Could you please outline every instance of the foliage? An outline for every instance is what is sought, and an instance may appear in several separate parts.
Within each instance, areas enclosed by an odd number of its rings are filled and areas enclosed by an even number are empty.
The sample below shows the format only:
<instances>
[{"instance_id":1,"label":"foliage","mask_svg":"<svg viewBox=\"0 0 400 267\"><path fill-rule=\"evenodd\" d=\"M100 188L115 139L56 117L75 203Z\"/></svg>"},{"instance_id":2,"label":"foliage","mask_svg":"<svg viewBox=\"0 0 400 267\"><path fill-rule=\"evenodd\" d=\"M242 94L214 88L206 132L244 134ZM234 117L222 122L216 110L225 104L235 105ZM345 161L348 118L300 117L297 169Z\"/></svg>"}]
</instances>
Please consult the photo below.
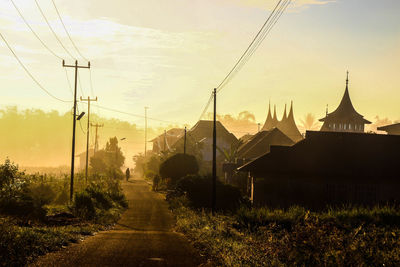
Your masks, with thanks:
<instances>
[{"instance_id":1,"label":"foliage","mask_svg":"<svg viewBox=\"0 0 400 267\"><path fill-rule=\"evenodd\" d=\"M176 186L176 190L185 194L188 199L191 206L197 209L206 208L211 208L212 184L212 176L203 176L189 175L179 180ZM216 187L216 208L220 210L234 210L240 206L240 204L244 203L244 198L243 198L239 189L228 184L225 184L217 180Z\"/></svg>"},{"instance_id":2,"label":"foliage","mask_svg":"<svg viewBox=\"0 0 400 267\"><path fill-rule=\"evenodd\" d=\"M217 146L218 151L224 156L226 162L233 163L234 163L238 156L239 147L243 144L243 141L241 140L237 141L239 142L232 143L229 149L220 148Z\"/></svg>"},{"instance_id":3,"label":"foliage","mask_svg":"<svg viewBox=\"0 0 400 267\"><path fill-rule=\"evenodd\" d=\"M320 128L320 124L316 119L315 115L311 114L313 113L307 113L304 117L303 119L300 119L301 123L300 127L304 132L308 130L318 130L319 126Z\"/></svg>"},{"instance_id":4,"label":"foliage","mask_svg":"<svg viewBox=\"0 0 400 267\"><path fill-rule=\"evenodd\" d=\"M77 174L75 182L76 195L72 206L68 206L69 176L57 177L45 175L27 175L18 171L18 166L8 160L0 166L0 266L23 266L37 256L64 246L71 242L76 242L83 235L89 234L115 222L123 210L127 205L127 201L118 180L105 176L89 177L90 185L86 187L83 175Z\"/></svg>"},{"instance_id":5,"label":"foliage","mask_svg":"<svg viewBox=\"0 0 400 267\"><path fill-rule=\"evenodd\" d=\"M175 154L167 159L161 164L160 169L160 174L163 179L171 179L171 185L173 185L181 178L187 175L192 174L196 174L199 170L198 164L196 159L194 156L186 154Z\"/></svg>"},{"instance_id":6,"label":"foliage","mask_svg":"<svg viewBox=\"0 0 400 267\"><path fill-rule=\"evenodd\" d=\"M177 229L185 234L202 250L214 260L217 266L381 266L398 266L400 262L400 228L399 224L400 212L397 207L377 207L370 209L353 208L331 209L324 212L315 213L307 211L301 207L293 207L287 210L278 210L259 208L252 209L242 208L236 214L231 216L220 214L213 216L206 212L201 212L188 209L179 199L172 201L177 219Z\"/></svg>"},{"instance_id":7,"label":"foliage","mask_svg":"<svg viewBox=\"0 0 400 267\"><path fill-rule=\"evenodd\" d=\"M114 178L115 179L123 179L124 176L121 167L123 166L125 159L122 152L120 147L118 147L118 139L115 137L110 138L106 145L105 149L102 149L96 152L90 160L90 165L94 173L106 175Z\"/></svg>"},{"instance_id":8,"label":"foliage","mask_svg":"<svg viewBox=\"0 0 400 267\"><path fill-rule=\"evenodd\" d=\"M6 218L0 218L0 266L24 266L35 258L48 252L53 251L72 242L78 242L82 235L88 235L103 228L99 225L90 225L86 224L62 226L58 227L38 226L40 227L19 226Z\"/></svg>"},{"instance_id":9,"label":"foliage","mask_svg":"<svg viewBox=\"0 0 400 267\"><path fill-rule=\"evenodd\" d=\"M127 201L120 188L119 184L109 185L104 184L106 183L92 183L83 190L75 194L74 201L72 207L73 213L78 217L88 220L93 220L97 221L105 216L112 217L113 209L121 210L127 207Z\"/></svg>"}]
</instances>

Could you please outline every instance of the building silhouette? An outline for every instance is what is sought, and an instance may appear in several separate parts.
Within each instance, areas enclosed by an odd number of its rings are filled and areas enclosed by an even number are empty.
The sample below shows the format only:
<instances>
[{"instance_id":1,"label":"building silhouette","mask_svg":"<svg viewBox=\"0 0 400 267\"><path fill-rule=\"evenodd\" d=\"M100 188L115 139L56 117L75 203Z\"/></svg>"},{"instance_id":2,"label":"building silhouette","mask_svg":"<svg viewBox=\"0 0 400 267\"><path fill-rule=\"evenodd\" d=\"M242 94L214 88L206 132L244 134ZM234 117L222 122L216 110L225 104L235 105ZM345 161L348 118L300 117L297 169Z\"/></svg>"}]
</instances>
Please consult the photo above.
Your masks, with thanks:
<instances>
[{"instance_id":1,"label":"building silhouette","mask_svg":"<svg viewBox=\"0 0 400 267\"><path fill-rule=\"evenodd\" d=\"M359 114L355 109L350 98L348 86L348 73L347 71L346 85L345 92L341 101L339 105L336 110L331 113L327 113L325 117L319 120L324 123L321 128L321 131L350 132L364 132L364 128L365 124L371 124L371 122L365 119L364 119L363 115Z\"/></svg>"},{"instance_id":2,"label":"building silhouette","mask_svg":"<svg viewBox=\"0 0 400 267\"><path fill-rule=\"evenodd\" d=\"M391 203L398 203L400 199L400 177L398 169L398 153L400 149L400 136L361 133L339 132L329 132L307 131L305 139L290 147L286 146L271 146L270 152L242 166L237 170L250 173L253 200L255 205L267 205L271 207L289 207L293 205L299 205L311 208L324 208L328 205L341 205L345 204L368 205Z\"/></svg>"},{"instance_id":3,"label":"building silhouette","mask_svg":"<svg viewBox=\"0 0 400 267\"><path fill-rule=\"evenodd\" d=\"M378 127L377 130L384 131L388 134L391 135L400 135L400 123L396 123L394 124Z\"/></svg>"}]
</instances>

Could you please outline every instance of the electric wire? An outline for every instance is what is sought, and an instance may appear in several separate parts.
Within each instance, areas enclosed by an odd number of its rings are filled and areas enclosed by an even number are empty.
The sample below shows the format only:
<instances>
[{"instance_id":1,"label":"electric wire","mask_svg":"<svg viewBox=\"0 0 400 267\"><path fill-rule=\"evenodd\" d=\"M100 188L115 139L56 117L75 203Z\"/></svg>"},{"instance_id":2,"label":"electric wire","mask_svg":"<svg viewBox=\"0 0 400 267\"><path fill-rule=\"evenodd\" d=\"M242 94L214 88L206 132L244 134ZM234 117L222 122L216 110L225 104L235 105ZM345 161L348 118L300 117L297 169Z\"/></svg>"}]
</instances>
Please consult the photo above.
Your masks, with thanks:
<instances>
[{"instance_id":1,"label":"electric wire","mask_svg":"<svg viewBox=\"0 0 400 267\"><path fill-rule=\"evenodd\" d=\"M13 0L10 0L16 10L23 21L33 34L36 37L46 50L48 50L51 54L59 59L63 60L63 58L56 54L53 50L49 48L39 36L33 29L26 19L23 15L22 13Z\"/></svg>"},{"instance_id":2,"label":"electric wire","mask_svg":"<svg viewBox=\"0 0 400 267\"><path fill-rule=\"evenodd\" d=\"M12 48L3 35L0 32L0 36L4 42L15 58L20 65L30 77L36 84L39 88L43 90L46 94L55 99L61 102L68 103L73 102L61 99L55 96L51 93L40 83L39 82L32 74L22 62Z\"/></svg>"},{"instance_id":3,"label":"electric wire","mask_svg":"<svg viewBox=\"0 0 400 267\"><path fill-rule=\"evenodd\" d=\"M199 122L201 120L207 111L210 104L213 99L214 95L213 97L213 92L210 96L210 99L209 97L208 101L205 106L199 118Z\"/></svg>"},{"instance_id":4,"label":"electric wire","mask_svg":"<svg viewBox=\"0 0 400 267\"><path fill-rule=\"evenodd\" d=\"M233 67L228 73L217 87L217 92L221 91L224 86L228 83L241 67L247 62L250 57L258 47L261 42L265 39L266 35L265 33L269 33L270 29L275 25L278 17L278 20L280 16L276 16L285 10L281 7L287 7L291 0L285 0L281 6L282 0L279 0L274 8L263 25L247 48L238 60ZM251 50L251 54L249 53Z\"/></svg>"},{"instance_id":5,"label":"electric wire","mask_svg":"<svg viewBox=\"0 0 400 267\"><path fill-rule=\"evenodd\" d=\"M61 23L68 37L75 49L78 53L84 60L89 61L87 58L85 58L77 47L70 35L69 32L66 27L64 23L57 7L54 0L52 0L53 5L55 9Z\"/></svg>"},{"instance_id":6,"label":"electric wire","mask_svg":"<svg viewBox=\"0 0 400 267\"><path fill-rule=\"evenodd\" d=\"M68 50L64 45L58 36L55 32L48 20L39 4L37 1L38 0L34 0L36 4L36 5L45 21L51 31L61 46L64 50L72 59L76 59Z\"/></svg>"},{"instance_id":7,"label":"electric wire","mask_svg":"<svg viewBox=\"0 0 400 267\"><path fill-rule=\"evenodd\" d=\"M70 80L68 75L67 68L64 68L67 81L68 85L69 88L72 96L74 95L74 94Z\"/></svg>"},{"instance_id":8,"label":"electric wire","mask_svg":"<svg viewBox=\"0 0 400 267\"><path fill-rule=\"evenodd\" d=\"M107 107L102 106L97 104L91 104L91 106L97 107L101 109L110 111L114 112L131 116L141 118L146 118L146 116L138 114L131 113L115 109ZM173 121L164 120L150 117L147 117L147 119L155 121L180 125L184 125L184 123ZM86 105L87 105L87 102L80 102L82 103Z\"/></svg>"},{"instance_id":9,"label":"electric wire","mask_svg":"<svg viewBox=\"0 0 400 267\"><path fill-rule=\"evenodd\" d=\"M277 12L275 12L270 22L263 32L254 44L242 61L232 73L229 78L225 81L225 84L229 83L230 81L235 75L247 62L258 48L267 36L282 15L284 11L287 7L290 4L291 0L285 0L279 8ZM221 87L219 91L223 88Z\"/></svg>"}]
</instances>

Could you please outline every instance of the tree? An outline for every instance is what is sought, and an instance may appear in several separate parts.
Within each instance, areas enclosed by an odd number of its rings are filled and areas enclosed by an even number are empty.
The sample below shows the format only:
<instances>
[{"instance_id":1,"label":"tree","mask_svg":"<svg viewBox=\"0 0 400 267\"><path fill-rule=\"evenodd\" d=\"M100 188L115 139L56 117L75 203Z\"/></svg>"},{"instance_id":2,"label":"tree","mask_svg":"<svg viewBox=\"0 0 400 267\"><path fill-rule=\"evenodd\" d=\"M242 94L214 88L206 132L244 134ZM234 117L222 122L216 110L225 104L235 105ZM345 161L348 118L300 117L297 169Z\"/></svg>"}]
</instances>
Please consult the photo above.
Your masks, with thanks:
<instances>
[{"instance_id":1,"label":"tree","mask_svg":"<svg viewBox=\"0 0 400 267\"><path fill-rule=\"evenodd\" d=\"M125 157L124 157L120 147L118 147L118 139L115 137L110 138L106 145L105 149L102 149L96 152L90 160L90 165L93 171L94 172L99 174L108 175L115 179L118 178L122 179L123 175L121 168L124 165Z\"/></svg>"},{"instance_id":2,"label":"tree","mask_svg":"<svg viewBox=\"0 0 400 267\"><path fill-rule=\"evenodd\" d=\"M198 174L199 168L196 158L192 155L182 154L175 154L163 162L160 167L160 174L163 179L171 179L169 184L172 185L176 183L179 179L185 176L192 174Z\"/></svg>"},{"instance_id":3,"label":"tree","mask_svg":"<svg viewBox=\"0 0 400 267\"><path fill-rule=\"evenodd\" d=\"M308 130L317 130L320 126L319 122L317 121L316 120L315 116L311 113L309 113L305 115L304 119L302 119L300 120L302 124L301 127L304 131L304 132Z\"/></svg>"}]
</instances>

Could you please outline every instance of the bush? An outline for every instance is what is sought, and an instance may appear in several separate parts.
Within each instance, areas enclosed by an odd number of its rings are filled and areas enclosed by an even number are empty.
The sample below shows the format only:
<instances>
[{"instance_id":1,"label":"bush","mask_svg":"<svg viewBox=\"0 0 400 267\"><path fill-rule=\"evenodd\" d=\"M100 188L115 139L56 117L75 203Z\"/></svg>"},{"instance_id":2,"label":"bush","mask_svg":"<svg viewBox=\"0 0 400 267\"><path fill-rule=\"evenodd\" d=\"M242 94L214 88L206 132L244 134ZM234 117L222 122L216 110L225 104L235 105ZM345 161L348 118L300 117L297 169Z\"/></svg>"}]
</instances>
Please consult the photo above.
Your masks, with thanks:
<instances>
[{"instance_id":1,"label":"bush","mask_svg":"<svg viewBox=\"0 0 400 267\"><path fill-rule=\"evenodd\" d=\"M108 184L102 183L96 184L92 183L86 188L82 191L75 194L74 202L72 208L74 214L78 217L88 220L96 220L100 219L104 221L109 217L111 221L115 220L115 214L117 214L116 210L123 208L127 208L128 204L124 194L123 194L118 182L114 183L109 182Z\"/></svg>"},{"instance_id":2,"label":"bush","mask_svg":"<svg viewBox=\"0 0 400 267\"><path fill-rule=\"evenodd\" d=\"M169 187L174 186L179 179L188 175L192 174L198 174L199 168L196 158L194 156L185 154L175 154L167 159L161 164L160 169L160 174L163 179L170 179Z\"/></svg>"},{"instance_id":3,"label":"bush","mask_svg":"<svg viewBox=\"0 0 400 267\"><path fill-rule=\"evenodd\" d=\"M82 191L84 192L79 192L75 194L74 202L72 207L75 215L78 217L86 219L92 219L96 216L96 212L93 200L89 193L86 191Z\"/></svg>"},{"instance_id":4,"label":"bush","mask_svg":"<svg viewBox=\"0 0 400 267\"><path fill-rule=\"evenodd\" d=\"M211 208L212 196L212 176L201 176L191 175L185 177L178 181L176 188L177 191L185 194L189 201L191 206L198 209L203 208ZM245 202L244 198L243 198L239 189L235 187L221 182L217 179L216 188L216 208L219 210L236 210L239 206Z\"/></svg>"}]
</instances>

